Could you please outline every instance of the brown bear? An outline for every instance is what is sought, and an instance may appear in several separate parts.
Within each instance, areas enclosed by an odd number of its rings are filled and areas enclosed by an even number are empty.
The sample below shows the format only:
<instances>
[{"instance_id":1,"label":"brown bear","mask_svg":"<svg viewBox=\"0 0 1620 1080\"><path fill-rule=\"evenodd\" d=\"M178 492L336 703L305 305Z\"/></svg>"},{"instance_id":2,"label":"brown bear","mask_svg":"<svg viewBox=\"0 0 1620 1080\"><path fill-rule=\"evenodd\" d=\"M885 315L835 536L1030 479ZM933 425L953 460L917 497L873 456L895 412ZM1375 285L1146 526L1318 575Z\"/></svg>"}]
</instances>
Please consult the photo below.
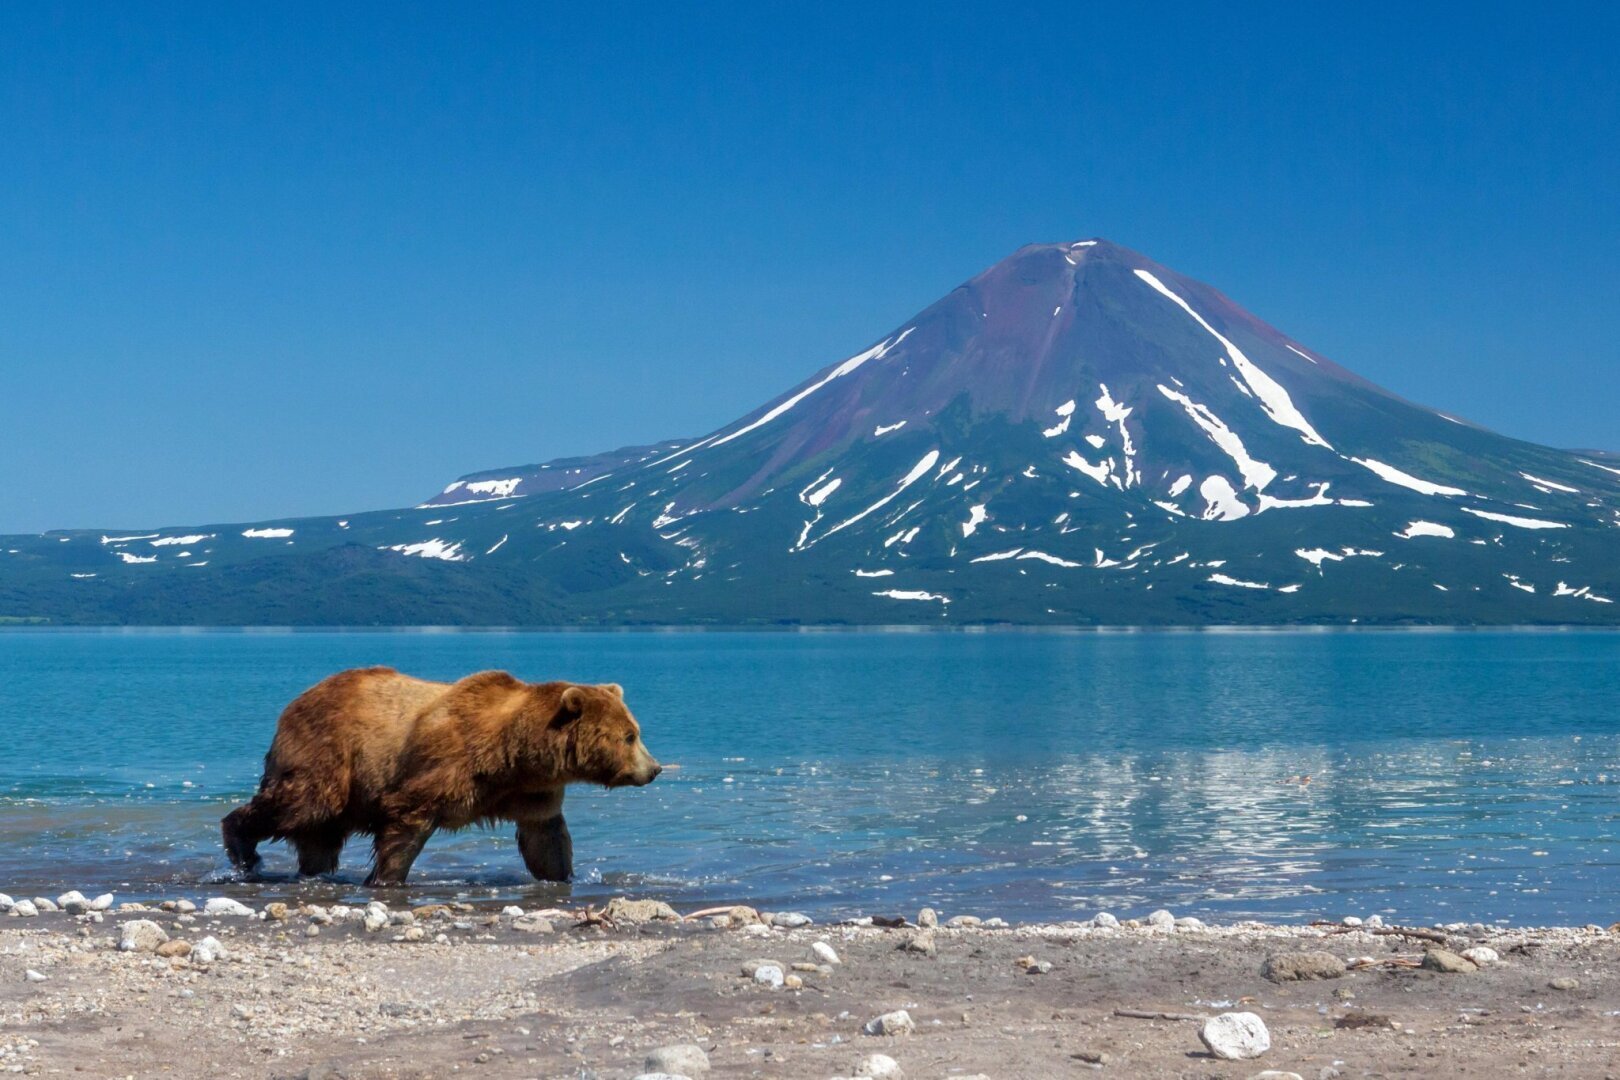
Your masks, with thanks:
<instances>
[{"instance_id":1,"label":"brown bear","mask_svg":"<svg viewBox=\"0 0 1620 1080\"><path fill-rule=\"evenodd\" d=\"M251 874L259 865L258 842L287 839L297 851L300 875L334 872L345 840L356 831L374 837L374 866L367 885L399 885L433 831L515 820L519 849L530 872L541 881L567 881L572 875L572 843L561 809L566 785L582 781L612 787L649 784L663 769L641 742L639 725L626 707L618 684L526 683L498 670L474 674L452 684L415 679L383 666L334 674L298 696L281 714L256 797L222 819L223 843L234 866Z\"/></svg>"}]
</instances>

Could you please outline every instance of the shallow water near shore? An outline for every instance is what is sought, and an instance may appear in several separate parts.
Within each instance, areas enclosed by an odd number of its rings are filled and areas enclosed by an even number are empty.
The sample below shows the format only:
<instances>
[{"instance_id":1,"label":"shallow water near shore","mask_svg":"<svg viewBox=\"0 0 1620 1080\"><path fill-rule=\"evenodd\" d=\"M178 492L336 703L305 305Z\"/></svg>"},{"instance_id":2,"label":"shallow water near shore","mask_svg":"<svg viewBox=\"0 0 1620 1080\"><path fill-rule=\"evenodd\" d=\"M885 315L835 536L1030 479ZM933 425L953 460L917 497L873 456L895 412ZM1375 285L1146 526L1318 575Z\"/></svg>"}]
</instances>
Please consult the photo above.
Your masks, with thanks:
<instances>
[{"instance_id":1,"label":"shallow water near shore","mask_svg":"<svg viewBox=\"0 0 1620 1080\"><path fill-rule=\"evenodd\" d=\"M363 896L367 842L356 837L334 879L298 883L279 844L266 848L269 881L235 883L218 848L218 817L251 794L280 709L303 688L339 668L381 663L444 680L496 666L524 678L622 682L652 751L673 768L646 790L572 789L567 804L579 880L565 889L529 881L507 829L435 836L400 896L578 903L621 893L660 897L683 909L732 901L832 915L939 909L1034 921L1156 909L1223 920L1379 914L1415 921L1614 922L1620 785L1620 634L1552 632L1024 634L833 633L11 632L0 633L0 723L11 737L0 763L0 890L16 896L115 890L123 900L211 894L322 899Z\"/></svg>"}]
</instances>

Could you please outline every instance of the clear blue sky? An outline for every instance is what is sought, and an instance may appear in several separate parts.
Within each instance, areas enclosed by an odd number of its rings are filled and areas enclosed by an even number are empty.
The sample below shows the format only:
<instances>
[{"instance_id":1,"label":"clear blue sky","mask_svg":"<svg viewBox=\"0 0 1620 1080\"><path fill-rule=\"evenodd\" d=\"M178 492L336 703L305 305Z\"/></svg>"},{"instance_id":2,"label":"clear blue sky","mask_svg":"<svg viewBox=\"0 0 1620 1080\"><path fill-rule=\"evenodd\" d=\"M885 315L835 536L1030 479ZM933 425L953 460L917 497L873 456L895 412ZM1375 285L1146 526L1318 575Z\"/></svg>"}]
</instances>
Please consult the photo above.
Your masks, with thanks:
<instances>
[{"instance_id":1,"label":"clear blue sky","mask_svg":"<svg viewBox=\"0 0 1620 1080\"><path fill-rule=\"evenodd\" d=\"M1103 235L1213 284L1286 332L1390 389L1530 440L1620 449L1620 23L1594 5L1372 7L1328 15L1307 4L1122 5L546 5L4 5L0 18L0 531L209 522L407 505L463 472L710 430L851 353L1022 243Z\"/></svg>"}]
</instances>

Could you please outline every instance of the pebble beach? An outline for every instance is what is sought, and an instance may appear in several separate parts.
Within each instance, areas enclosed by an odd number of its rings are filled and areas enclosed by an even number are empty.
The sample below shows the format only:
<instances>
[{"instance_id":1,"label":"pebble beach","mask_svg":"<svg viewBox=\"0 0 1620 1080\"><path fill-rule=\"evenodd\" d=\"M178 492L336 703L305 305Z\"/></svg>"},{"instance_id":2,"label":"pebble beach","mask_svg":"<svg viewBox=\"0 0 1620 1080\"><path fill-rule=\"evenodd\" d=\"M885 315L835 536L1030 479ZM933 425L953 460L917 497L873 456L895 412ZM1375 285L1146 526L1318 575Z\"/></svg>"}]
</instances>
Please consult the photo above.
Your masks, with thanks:
<instances>
[{"instance_id":1,"label":"pebble beach","mask_svg":"<svg viewBox=\"0 0 1620 1080\"><path fill-rule=\"evenodd\" d=\"M1089 1076L1331 1080L1344 1076L1620 1076L1620 927L1516 928L1470 924L1403 926L1372 916L1299 926L1247 922L1215 926L1162 911L1058 923L1010 924L988 913L886 912L825 924L799 912L727 907L680 913L661 901L616 898L601 907L530 909L465 904L251 905L220 895L141 904L69 891L56 897L0 897L0 1071L24 1075L339 1078L474 1076L667 1080L678 1077L899 1077L953 1079Z\"/></svg>"}]
</instances>

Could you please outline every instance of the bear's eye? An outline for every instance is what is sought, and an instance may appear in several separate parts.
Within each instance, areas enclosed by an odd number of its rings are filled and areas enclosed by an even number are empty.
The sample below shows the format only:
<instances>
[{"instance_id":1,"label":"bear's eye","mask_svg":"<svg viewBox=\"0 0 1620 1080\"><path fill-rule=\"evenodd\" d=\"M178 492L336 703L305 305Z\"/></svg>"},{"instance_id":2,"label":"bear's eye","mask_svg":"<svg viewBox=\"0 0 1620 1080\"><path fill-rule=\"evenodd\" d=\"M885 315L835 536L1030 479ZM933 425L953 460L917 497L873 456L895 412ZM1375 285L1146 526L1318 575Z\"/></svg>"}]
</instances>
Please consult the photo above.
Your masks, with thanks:
<instances>
[{"instance_id":1,"label":"bear's eye","mask_svg":"<svg viewBox=\"0 0 1620 1080\"><path fill-rule=\"evenodd\" d=\"M634 745L637 739L636 733L632 731L626 735L625 742L628 745Z\"/></svg>"}]
</instances>

